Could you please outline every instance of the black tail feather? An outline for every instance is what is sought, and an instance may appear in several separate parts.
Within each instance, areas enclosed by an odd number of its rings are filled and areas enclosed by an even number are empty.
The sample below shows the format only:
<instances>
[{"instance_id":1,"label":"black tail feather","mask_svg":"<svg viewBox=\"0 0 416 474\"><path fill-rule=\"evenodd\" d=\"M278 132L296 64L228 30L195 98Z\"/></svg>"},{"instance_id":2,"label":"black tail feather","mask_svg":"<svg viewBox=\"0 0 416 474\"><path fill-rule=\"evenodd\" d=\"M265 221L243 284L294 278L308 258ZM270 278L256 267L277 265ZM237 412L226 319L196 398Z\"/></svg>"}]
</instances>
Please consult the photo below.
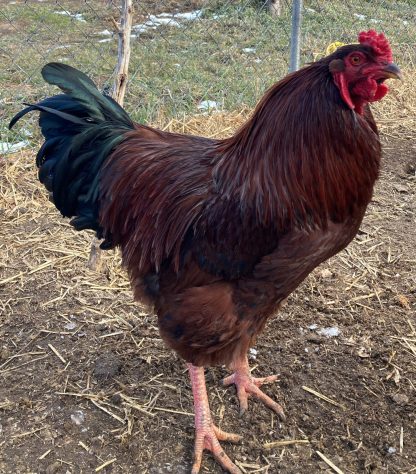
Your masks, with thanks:
<instances>
[{"instance_id":1,"label":"black tail feather","mask_svg":"<svg viewBox=\"0 0 416 474\"><path fill-rule=\"evenodd\" d=\"M107 157L122 140L126 132L134 129L134 125L128 115L111 97L101 94L91 80L83 73L69 66L57 63L50 63L43 68L42 75L46 81L59 87L64 93L43 100L37 104L29 104L12 119L9 126L11 128L26 114L33 111L40 111L39 124L45 141L37 153L36 163L39 168L39 179L52 194L53 202L63 215L69 217L76 217L70 222L77 230L94 229L100 237L103 231L99 227L98 217L99 211L99 192L100 170ZM103 247L110 246L111 242L105 242Z\"/></svg>"}]
</instances>

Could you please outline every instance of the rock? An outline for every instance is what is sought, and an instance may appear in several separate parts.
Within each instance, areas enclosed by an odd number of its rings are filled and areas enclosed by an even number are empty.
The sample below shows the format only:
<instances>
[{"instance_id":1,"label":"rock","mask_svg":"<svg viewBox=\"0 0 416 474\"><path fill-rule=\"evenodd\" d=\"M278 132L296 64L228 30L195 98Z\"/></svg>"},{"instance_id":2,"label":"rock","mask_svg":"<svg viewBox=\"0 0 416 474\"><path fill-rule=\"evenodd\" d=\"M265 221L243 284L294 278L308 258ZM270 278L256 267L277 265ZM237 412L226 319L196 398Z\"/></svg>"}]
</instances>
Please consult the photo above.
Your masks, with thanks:
<instances>
[{"instance_id":1,"label":"rock","mask_svg":"<svg viewBox=\"0 0 416 474\"><path fill-rule=\"evenodd\" d=\"M333 273L328 269L323 269L320 273L321 278L326 279L332 278L333 277Z\"/></svg>"},{"instance_id":2,"label":"rock","mask_svg":"<svg viewBox=\"0 0 416 474\"><path fill-rule=\"evenodd\" d=\"M7 347L3 347L0 351L0 360L5 360L9 358L12 355L10 351Z\"/></svg>"},{"instance_id":3,"label":"rock","mask_svg":"<svg viewBox=\"0 0 416 474\"><path fill-rule=\"evenodd\" d=\"M165 474L170 473L181 474L185 474L189 471L189 467L185 466L182 464L174 464L166 462L161 466L151 466L148 472L151 474Z\"/></svg>"},{"instance_id":4,"label":"rock","mask_svg":"<svg viewBox=\"0 0 416 474\"><path fill-rule=\"evenodd\" d=\"M104 443L104 440L102 435L100 436L93 437L90 441L90 444L92 448L97 449L101 449Z\"/></svg>"},{"instance_id":5,"label":"rock","mask_svg":"<svg viewBox=\"0 0 416 474\"><path fill-rule=\"evenodd\" d=\"M260 422L262 423L258 424L258 429L262 434L266 434L267 433L269 429L269 425L268 425L264 422Z\"/></svg>"},{"instance_id":6,"label":"rock","mask_svg":"<svg viewBox=\"0 0 416 474\"><path fill-rule=\"evenodd\" d=\"M408 174L412 175L416 175L416 163L411 162L407 162L404 168L405 173Z\"/></svg>"},{"instance_id":7,"label":"rock","mask_svg":"<svg viewBox=\"0 0 416 474\"><path fill-rule=\"evenodd\" d=\"M307 341L313 343L317 344L321 344L323 342L323 338L316 334L309 334L306 338Z\"/></svg>"},{"instance_id":8,"label":"rock","mask_svg":"<svg viewBox=\"0 0 416 474\"><path fill-rule=\"evenodd\" d=\"M402 294L398 294L397 296L396 294L396 299L400 305L404 308L409 309L411 309L411 306L409 300L406 296Z\"/></svg>"},{"instance_id":9,"label":"rock","mask_svg":"<svg viewBox=\"0 0 416 474\"><path fill-rule=\"evenodd\" d=\"M69 322L68 323L64 325L64 329L69 330L67 331L71 331L74 330L77 326L77 324L75 322L71 321Z\"/></svg>"},{"instance_id":10,"label":"rock","mask_svg":"<svg viewBox=\"0 0 416 474\"><path fill-rule=\"evenodd\" d=\"M364 347L360 347L357 351L357 355L361 358L370 358L371 356L371 348Z\"/></svg>"},{"instance_id":11,"label":"rock","mask_svg":"<svg viewBox=\"0 0 416 474\"><path fill-rule=\"evenodd\" d=\"M48 465L45 471L46 474L54 474L58 472L61 466L61 463L57 461L53 463L49 465Z\"/></svg>"},{"instance_id":12,"label":"rock","mask_svg":"<svg viewBox=\"0 0 416 474\"><path fill-rule=\"evenodd\" d=\"M80 425L84 423L85 419L85 415L83 411L81 410L76 410L70 417L72 422L76 425Z\"/></svg>"},{"instance_id":13,"label":"rock","mask_svg":"<svg viewBox=\"0 0 416 474\"><path fill-rule=\"evenodd\" d=\"M116 393L112 395L111 399L112 403L116 405L120 405L122 401L122 399L119 393Z\"/></svg>"},{"instance_id":14,"label":"rock","mask_svg":"<svg viewBox=\"0 0 416 474\"><path fill-rule=\"evenodd\" d=\"M407 186L402 184L394 184L394 189L400 193L408 193L408 191L409 191Z\"/></svg>"},{"instance_id":15,"label":"rock","mask_svg":"<svg viewBox=\"0 0 416 474\"><path fill-rule=\"evenodd\" d=\"M111 352L107 352L98 357L95 364L94 371L94 375L98 378L110 378L115 376L119 374L121 369L122 363L118 357L118 356Z\"/></svg>"},{"instance_id":16,"label":"rock","mask_svg":"<svg viewBox=\"0 0 416 474\"><path fill-rule=\"evenodd\" d=\"M391 396L393 397L391 397L394 402L401 406L406 405L408 404L409 400L408 396L404 394L398 393L395 394Z\"/></svg>"}]
</instances>

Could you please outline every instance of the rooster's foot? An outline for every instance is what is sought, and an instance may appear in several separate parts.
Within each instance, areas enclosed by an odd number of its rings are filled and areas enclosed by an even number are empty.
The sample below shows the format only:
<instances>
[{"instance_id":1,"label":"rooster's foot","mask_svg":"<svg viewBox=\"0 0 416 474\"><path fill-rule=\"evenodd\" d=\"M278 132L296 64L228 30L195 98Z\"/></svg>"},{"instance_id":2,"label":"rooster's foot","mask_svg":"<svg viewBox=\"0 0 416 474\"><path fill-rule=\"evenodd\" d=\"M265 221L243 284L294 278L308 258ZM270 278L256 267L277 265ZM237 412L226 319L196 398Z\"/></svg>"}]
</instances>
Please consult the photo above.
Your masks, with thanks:
<instances>
[{"instance_id":1,"label":"rooster's foot","mask_svg":"<svg viewBox=\"0 0 416 474\"><path fill-rule=\"evenodd\" d=\"M194 463L192 469L192 474L196 474L199 473L204 449L209 450L222 467L228 472L232 474L241 474L240 470L231 460L223 450L219 442L220 441L226 441L236 443L240 441L242 437L236 434L224 432L211 423L203 425L197 422L196 423L196 430L194 454Z\"/></svg>"},{"instance_id":2,"label":"rooster's foot","mask_svg":"<svg viewBox=\"0 0 416 474\"><path fill-rule=\"evenodd\" d=\"M199 474L204 449L209 450L223 468L232 474L242 474L240 469L235 465L222 449L219 441L227 441L235 443L239 442L243 438L235 434L225 432L215 426L212 420L205 384L204 368L200 367L196 367L191 364L188 364L194 398L195 420L195 436L194 459L192 470L192 474Z\"/></svg>"},{"instance_id":3,"label":"rooster's foot","mask_svg":"<svg viewBox=\"0 0 416 474\"><path fill-rule=\"evenodd\" d=\"M259 387L264 384L272 383L278 380L278 376L274 375L260 378L251 377L249 366L246 358L233 363L233 367L236 372L222 380L224 387L235 383L237 391L237 396L239 400L241 416L248 408L248 397L252 395L258 399L269 408L278 414L281 419L284 420L285 416L281 405L276 402L263 392Z\"/></svg>"}]
</instances>

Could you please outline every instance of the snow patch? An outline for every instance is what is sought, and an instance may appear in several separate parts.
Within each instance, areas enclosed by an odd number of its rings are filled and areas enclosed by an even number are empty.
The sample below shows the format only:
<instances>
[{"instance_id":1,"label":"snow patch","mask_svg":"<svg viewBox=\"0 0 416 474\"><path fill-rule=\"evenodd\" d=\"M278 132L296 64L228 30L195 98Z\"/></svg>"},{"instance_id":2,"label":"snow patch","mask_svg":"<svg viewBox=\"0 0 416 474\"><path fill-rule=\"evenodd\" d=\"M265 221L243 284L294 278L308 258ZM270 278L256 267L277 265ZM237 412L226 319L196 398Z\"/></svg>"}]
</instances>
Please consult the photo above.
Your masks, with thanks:
<instances>
[{"instance_id":1,"label":"snow patch","mask_svg":"<svg viewBox=\"0 0 416 474\"><path fill-rule=\"evenodd\" d=\"M335 326L334 327L330 327L322 328L317 331L318 334L324 336L328 338L334 337L338 337L339 336L341 332L339 328Z\"/></svg>"},{"instance_id":2,"label":"snow patch","mask_svg":"<svg viewBox=\"0 0 416 474\"><path fill-rule=\"evenodd\" d=\"M113 34L112 32L106 29L102 31L97 33L99 35L108 36L112 36Z\"/></svg>"},{"instance_id":3,"label":"snow patch","mask_svg":"<svg viewBox=\"0 0 416 474\"><path fill-rule=\"evenodd\" d=\"M255 348L250 348L249 351L249 356L250 358L255 360L257 356L258 352Z\"/></svg>"},{"instance_id":4,"label":"snow patch","mask_svg":"<svg viewBox=\"0 0 416 474\"><path fill-rule=\"evenodd\" d=\"M76 425L81 425L85 420L85 415L83 411L81 410L76 410L70 417L72 422Z\"/></svg>"},{"instance_id":5,"label":"snow patch","mask_svg":"<svg viewBox=\"0 0 416 474\"><path fill-rule=\"evenodd\" d=\"M193 11L184 13L175 14L175 17L178 18L184 19L190 21L200 18L201 14L202 14L202 10L197 10Z\"/></svg>"},{"instance_id":6,"label":"snow patch","mask_svg":"<svg viewBox=\"0 0 416 474\"><path fill-rule=\"evenodd\" d=\"M73 13L66 11L54 11L55 14L58 14L68 16L82 22L86 22L86 20L84 19L82 14L78 13Z\"/></svg>"},{"instance_id":7,"label":"snow patch","mask_svg":"<svg viewBox=\"0 0 416 474\"><path fill-rule=\"evenodd\" d=\"M337 337L341 334L341 330L336 326L332 327L323 327L319 329L318 328L318 324L312 324L306 327L312 331L316 331L316 333L322 336L329 338L333 337Z\"/></svg>"},{"instance_id":8,"label":"snow patch","mask_svg":"<svg viewBox=\"0 0 416 474\"><path fill-rule=\"evenodd\" d=\"M52 47L46 50L47 53L61 49L66 49L66 50L70 48L72 46L68 44L69 45L60 45Z\"/></svg>"},{"instance_id":9,"label":"snow patch","mask_svg":"<svg viewBox=\"0 0 416 474\"><path fill-rule=\"evenodd\" d=\"M202 14L202 10L195 10L195 11L180 13L161 13L157 15L149 15L148 20L141 24L133 25L131 30L138 34L143 33L149 30L153 30L157 28L162 25L178 27L181 27L182 25L181 21L193 21L199 18Z\"/></svg>"},{"instance_id":10,"label":"snow patch","mask_svg":"<svg viewBox=\"0 0 416 474\"><path fill-rule=\"evenodd\" d=\"M26 140L25 140L15 143L4 142L0 142L0 153L6 154L11 153L17 152L19 150L25 148L29 146L29 142Z\"/></svg>"},{"instance_id":11,"label":"snow patch","mask_svg":"<svg viewBox=\"0 0 416 474\"><path fill-rule=\"evenodd\" d=\"M219 104L215 101L209 100L204 100L199 103L197 107L200 110L205 111L209 110L218 109L219 108Z\"/></svg>"},{"instance_id":12,"label":"snow patch","mask_svg":"<svg viewBox=\"0 0 416 474\"><path fill-rule=\"evenodd\" d=\"M71 331L75 329L77 326L77 324L76 323L71 321L64 325L64 329Z\"/></svg>"}]
</instances>

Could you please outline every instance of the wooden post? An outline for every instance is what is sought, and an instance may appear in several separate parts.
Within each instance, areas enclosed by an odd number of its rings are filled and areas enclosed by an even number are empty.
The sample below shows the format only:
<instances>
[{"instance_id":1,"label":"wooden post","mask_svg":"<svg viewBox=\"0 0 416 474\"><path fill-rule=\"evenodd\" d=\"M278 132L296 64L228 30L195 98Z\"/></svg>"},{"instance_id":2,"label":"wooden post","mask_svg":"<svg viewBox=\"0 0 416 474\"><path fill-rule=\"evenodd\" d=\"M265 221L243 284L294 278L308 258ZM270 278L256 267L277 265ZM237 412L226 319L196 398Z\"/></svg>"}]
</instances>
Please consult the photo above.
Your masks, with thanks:
<instances>
[{"instance_id":1,"label":"wooden post","mask_svg":"<svg viewBox=\"0 0 416 474\"><path fill-rule=\"evenodd\" d=\"M121 0L121 12L120 25L113 21L115 27L118 34L118 58L114 83L112 94L113 98L122 106L123 106L128 77L128 71L130 56L130 40L133 15L133 9L132 0ZM101 260L101 256L100 241L94 236L91 248L88 263L88 267L93 270L98 271Z\"/></svg>"},{"instance_id":2,"label":"wooden post","mask_svg":"<svg viewBox=\"0 0 416 474\"><path fill-rule=\"evenodd\" d=\"M268 3L268 7L269 11L272 16L281 16L282 10L281 0L269 0Z\"/></svg>"},{"instance_id":3,"label":"wooden post","mask_svg":"<svg viewBox=\"0 0 416 474\"><path fill-rule=\"evenodd\" d=\"M132 0L121 0L122 8L120 26L118 30L119 39L118 44L118 60L113 92L113 98L122 106L124 101L124 97L126 89L128 76L128 71L130 56L130 41L133 13L133 9Z\"/></svg>"}]
</instances>

